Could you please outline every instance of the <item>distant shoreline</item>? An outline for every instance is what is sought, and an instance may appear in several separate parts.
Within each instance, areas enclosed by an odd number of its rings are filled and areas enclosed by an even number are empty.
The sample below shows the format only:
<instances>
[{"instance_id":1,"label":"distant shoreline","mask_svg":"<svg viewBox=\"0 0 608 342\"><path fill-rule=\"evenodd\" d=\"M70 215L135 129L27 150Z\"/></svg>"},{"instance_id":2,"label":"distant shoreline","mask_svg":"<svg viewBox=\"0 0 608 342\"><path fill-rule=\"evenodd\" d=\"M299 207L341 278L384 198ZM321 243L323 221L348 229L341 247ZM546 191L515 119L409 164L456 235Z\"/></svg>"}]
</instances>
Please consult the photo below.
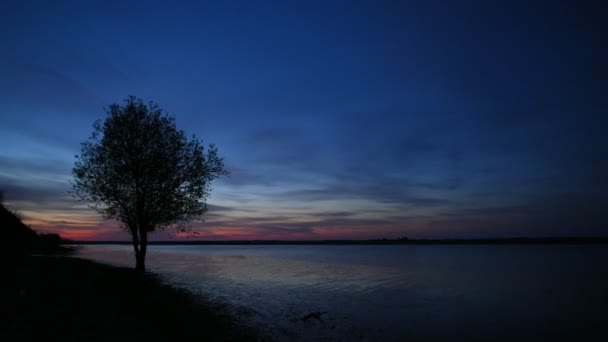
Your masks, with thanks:
<instances>
[{"instance_id":1,"label":"distant shoreline","mask_svg":"<svg viewBox=\"0 0 608 342\"><path fill-rule=\"evenodd\" d=\"M608 237L542 237L538 238L522 237L517 237L513 238L490 238L468 239L387 239L361 240L239 240L217 241L201 240L193 241L150 241L149 245L481 245L522 244L526 245L535 244L580 244L589 245L608 244ZM69 245L95 245L99 244L130 245L131 241L76 241L68 240L63 243Z\"/></svg>"}]
</instances>

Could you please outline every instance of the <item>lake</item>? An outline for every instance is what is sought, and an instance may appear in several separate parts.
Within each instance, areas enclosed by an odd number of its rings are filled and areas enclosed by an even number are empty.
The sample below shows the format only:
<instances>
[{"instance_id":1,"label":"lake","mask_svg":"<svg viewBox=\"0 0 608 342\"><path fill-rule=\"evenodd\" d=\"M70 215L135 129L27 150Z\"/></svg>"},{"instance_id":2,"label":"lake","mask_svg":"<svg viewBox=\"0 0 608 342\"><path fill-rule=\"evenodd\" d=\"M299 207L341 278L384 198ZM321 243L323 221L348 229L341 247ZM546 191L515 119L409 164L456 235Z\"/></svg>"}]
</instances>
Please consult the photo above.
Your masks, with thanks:
<instances>
[{"instance_id":1,"label":"lake","mask_svg":"<svg viewBox=\"0 0 608 342\"><path fill-rule=\"evenodd\" d=\"M533 340L548 339L581 340L606 340L608 321L608 245L402 245L382 246L348 245L333 246L327 245L199 245L195 246L150 246L146 267L168 283L189 289L212 300L228 304L234 315L248 324L256 326L274 339L291 341L308 340L416 341L421 340ZM113 265L133 267L134 262L132 247L124 245L86 245L79 247L79 257ZM322 312L319 318L302 319L312 312Z\"/></svg>"}]
</instances>

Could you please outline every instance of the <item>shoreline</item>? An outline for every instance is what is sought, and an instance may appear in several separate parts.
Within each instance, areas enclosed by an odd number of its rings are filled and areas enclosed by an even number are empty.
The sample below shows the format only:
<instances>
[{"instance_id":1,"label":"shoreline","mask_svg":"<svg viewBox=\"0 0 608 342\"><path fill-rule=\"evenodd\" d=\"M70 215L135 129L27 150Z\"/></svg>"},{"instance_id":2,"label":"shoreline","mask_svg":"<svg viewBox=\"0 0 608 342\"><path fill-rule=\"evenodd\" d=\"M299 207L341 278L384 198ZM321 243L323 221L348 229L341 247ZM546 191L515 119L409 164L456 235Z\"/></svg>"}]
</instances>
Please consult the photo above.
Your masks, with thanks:
<instances>
[{"instance_id":1,"label":"shoreline","mask_svg":"<svg viewBox=\"0 0 608 342\"><path fill-rule=\"evenodd\" d=\"M0 336L3 341L24 340L98 341L116 340L121 341L143 340L154 341L195 340L218 341L255 341L266 340L258 331L246 326L231 315L226 306L210 302L186 290L163 284L157 276L151 273L137 273L133 269L110 266L74 257L51 255L29 257L18 267L14 268L14 283L8 285L2 296L6 297L1 314L9 319L2 320Z\"/></svg>"},{"instance_id":2,"label":"shoreline","mask_svg":"<svg viewBox=\"0 0 608 342\"><path fill-rule=\"evenodd\" d=\"M588 237L523 237L501 238L482 238L460 239L383 239L361 240L227 240L223 241L207 240L197 240L149 241L147 245L262 245L375 245L604 245L608 244L608 237L604 236L590 236ZM119 245L131 245L132 241L114 241L64 240L62 243L67 246L74 245L106 245L110 244Z\"/></svg>"}]
</instances>

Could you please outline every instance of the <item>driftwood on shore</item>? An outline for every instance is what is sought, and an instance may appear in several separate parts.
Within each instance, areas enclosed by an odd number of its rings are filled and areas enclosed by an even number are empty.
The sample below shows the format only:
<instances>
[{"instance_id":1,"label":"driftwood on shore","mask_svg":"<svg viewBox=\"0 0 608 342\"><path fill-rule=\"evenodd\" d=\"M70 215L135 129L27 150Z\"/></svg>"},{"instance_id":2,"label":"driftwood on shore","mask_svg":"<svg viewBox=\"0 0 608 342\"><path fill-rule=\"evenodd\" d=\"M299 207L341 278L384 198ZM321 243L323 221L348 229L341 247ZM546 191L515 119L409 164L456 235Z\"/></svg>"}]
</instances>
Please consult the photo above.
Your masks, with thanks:
<instances>
[{"instance_id":1,"label":"driftwood on shore","mask_svg":"<svg viewBox=\"0 0 608 342\"><path fill-rule=\"evenodd\" d=\"M301 318L302 321L306 321L312 318L322 321L321 315L322 317L322 315L327 313L328 312L324 312L316 311L317 312L312 312L306 315Z\"/></svg>"}]
</instances>

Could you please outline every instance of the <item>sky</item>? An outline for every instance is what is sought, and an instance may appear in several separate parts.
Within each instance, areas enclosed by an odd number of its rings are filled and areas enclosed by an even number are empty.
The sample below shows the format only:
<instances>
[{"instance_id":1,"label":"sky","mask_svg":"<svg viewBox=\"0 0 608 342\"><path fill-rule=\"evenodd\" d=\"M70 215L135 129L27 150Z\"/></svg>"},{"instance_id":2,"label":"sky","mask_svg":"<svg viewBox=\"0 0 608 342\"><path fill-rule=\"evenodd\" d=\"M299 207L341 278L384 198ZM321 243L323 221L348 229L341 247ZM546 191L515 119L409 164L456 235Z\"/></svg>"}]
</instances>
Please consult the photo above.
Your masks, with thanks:
<instances>
[{"instance_id":1,"label":"sky","mask_svg":"<svg viewBox=\"0 0 608 342\"><path fill-rule=\"evenodd\" d=\"M608 75L605 4L580 1L423 1L274 2L88 1L3 1L0 7L0 183L8 207L18 210L35 231L58 233L67 238L91 240L127 240L129 236L70 195L71 171L82 142L89 138L94 120L105 118L104 108L131 95L156 102L174 117L179 128L216 145L231 175L214 182L204 222L191 222L189 233L157 232L154 239L289 239L458 238L533 236L607 236L608 160L606 82Z\"/></svg>"}]
</instances>

